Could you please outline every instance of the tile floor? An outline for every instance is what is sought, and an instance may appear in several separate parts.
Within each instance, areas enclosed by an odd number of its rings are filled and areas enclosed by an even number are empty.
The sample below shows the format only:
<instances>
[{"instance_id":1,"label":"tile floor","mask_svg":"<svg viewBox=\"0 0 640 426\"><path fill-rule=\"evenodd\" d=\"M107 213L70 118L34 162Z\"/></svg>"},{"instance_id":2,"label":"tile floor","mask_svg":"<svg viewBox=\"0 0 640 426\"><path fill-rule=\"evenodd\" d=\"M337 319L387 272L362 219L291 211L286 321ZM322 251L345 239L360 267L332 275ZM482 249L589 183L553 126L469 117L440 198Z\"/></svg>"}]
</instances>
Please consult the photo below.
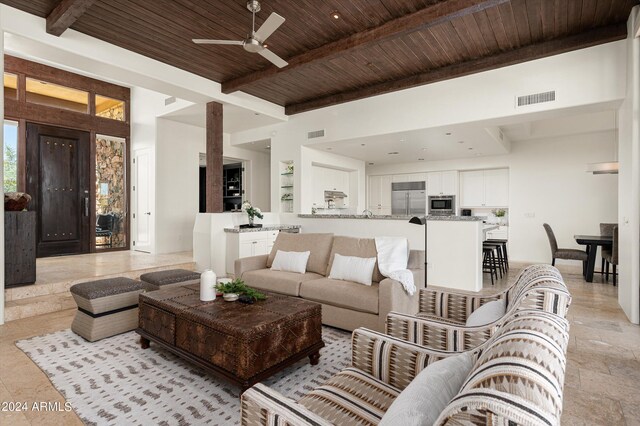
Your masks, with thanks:
<instances>
[{"instance_id":1,"label":"tile floor","mask_svg":"<svg viewBox=\"0 0 640 426\"><path fill-rule=\"evenodd\" d=\"M564 411L562 423L568 425L640 425L640 327L629 323L616 301L616 290L612 285L599 282L585 283L580 274L574 270L562 268L565 280L573 296L573 302L569 312L571 324L571 341L568 350L568 361L564 392ZM59 312L11 322L0 327L0 401L25 401L29 403L43 401L64 403L64 399L53 387L42 371L14 345L14 341L68 328L74 315L74 309ZM32 410L21 413L0 411L0 425L66 425L83 424L73 412L45 412ZM483 291L489 293L505 287L514 279L522 265L512 265L510 273L493 287L489 284Z\"/></svg>"}]
</instances>

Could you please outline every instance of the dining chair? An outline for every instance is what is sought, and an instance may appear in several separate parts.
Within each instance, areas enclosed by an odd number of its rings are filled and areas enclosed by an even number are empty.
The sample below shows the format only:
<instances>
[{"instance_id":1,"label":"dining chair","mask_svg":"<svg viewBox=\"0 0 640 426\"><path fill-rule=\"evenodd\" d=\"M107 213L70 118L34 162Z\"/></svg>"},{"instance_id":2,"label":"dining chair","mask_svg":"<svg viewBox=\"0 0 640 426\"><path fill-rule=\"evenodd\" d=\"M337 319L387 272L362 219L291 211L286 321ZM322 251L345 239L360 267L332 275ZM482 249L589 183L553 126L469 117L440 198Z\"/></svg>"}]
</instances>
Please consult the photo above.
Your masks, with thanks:
<instances>
[{"instance_id":1,"label":"dining chair","mask_svg":"<svg viewBox=\"0 0 640 426\"><path fill-rule=\"evenodd\" d=\"M618 264L618 227L616 224L613 228L612 237L612 244L611 248L602 248L602 257L607 261L606 268L605 278L608 283L609 276L609 264L611 264L613 268L613 285L616 286L617 284L617 273L616 268Z\"/></svg>"},{"instance_id":2,"label":"dining chair","mask_svg":"<svg viewBox=\"0 0 640 426\"><path fill-rule=\"evenodd\" d=\"M617 223L600 223L600 235L603 236L609 236L609 237L613 236L613 230ZM603 247L601 253L602 258L601 263L601 273L605 274L605 265L607 262L604 255L607 248ZM608 265L606 265L606 266L608 270Z\"/></svg>"},{"instance_id":3,"label":"dining chair","mask_svg":"<svg viewBox=\"0 0 640 426\"><path fill-rule=\"evenodd\" d=\"M549 241L551 249L552 259L552 265L555 266L555 260L558 259L573 260L582 261L583 265L583 276L586 272L587 265L588 255L586 251L576 249L558 248L557 240L553 231L551 227L546 222L543 226L547 234Z\"/></svg>"}]
</instances>

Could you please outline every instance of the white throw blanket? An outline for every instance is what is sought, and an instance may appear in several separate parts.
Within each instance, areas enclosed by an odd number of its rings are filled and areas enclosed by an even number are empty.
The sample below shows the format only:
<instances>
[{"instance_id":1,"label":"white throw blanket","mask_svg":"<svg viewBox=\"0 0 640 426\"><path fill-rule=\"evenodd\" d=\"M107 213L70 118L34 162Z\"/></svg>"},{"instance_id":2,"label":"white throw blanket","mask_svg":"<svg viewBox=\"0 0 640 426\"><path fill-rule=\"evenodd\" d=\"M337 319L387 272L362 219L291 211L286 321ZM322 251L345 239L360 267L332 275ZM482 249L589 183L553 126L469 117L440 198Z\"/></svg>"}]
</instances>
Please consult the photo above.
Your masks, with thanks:
<instances>
[{"instance_id":1,"label":"white throw blanket","mask_svg":"<svg viewBox=\"0 0 640 426\"><path fill-rule=\"evenodd\" d=\"M407 269L409 254L408 239L400 237L375 237L375 242L377 251L378 267L382 275L397 281L401 283L405 290L409 295L413 295L416 291L413 275L411 271Z\"/></svg>"}]
</instances>

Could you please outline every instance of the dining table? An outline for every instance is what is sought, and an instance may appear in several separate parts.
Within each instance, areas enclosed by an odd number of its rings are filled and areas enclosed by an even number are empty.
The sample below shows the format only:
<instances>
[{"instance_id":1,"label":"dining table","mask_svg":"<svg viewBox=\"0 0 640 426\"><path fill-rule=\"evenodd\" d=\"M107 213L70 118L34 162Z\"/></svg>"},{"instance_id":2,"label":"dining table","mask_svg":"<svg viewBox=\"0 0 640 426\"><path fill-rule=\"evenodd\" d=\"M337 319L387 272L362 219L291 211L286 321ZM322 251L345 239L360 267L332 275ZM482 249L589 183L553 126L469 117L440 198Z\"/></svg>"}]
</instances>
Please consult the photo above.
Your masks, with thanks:
<instances>
[{"instance_id":1,"label":"dining table","mask_svg":"<svg viewBox=\"0 0 640 426\"><path fill-rule=\"evenodd\" d=\"M588 255L587 265L586 266L584 275L587 282L593 282L593 278L598 245L604 248L613 246L613 236L599 235L574 235L574 238L577 244L586 246L586 251Z\"/></svg>"}]
</instances>

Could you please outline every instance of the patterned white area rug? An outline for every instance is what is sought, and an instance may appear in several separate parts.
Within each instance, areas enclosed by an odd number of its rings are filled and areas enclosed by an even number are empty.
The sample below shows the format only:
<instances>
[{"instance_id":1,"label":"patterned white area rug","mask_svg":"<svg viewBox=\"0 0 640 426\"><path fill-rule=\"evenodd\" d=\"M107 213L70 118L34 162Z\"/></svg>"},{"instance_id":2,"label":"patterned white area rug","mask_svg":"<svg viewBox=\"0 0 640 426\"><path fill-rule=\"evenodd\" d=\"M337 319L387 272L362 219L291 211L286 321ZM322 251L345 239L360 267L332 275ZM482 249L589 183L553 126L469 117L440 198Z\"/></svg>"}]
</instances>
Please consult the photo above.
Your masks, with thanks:
<instances>
[{"instance_id":1,"label":"patterned white area rug","mask_svg":"<svg viewBox=\"0 0 640 426\"><path fill-rule=\"evenodd\" d=\"M57 390L61 392L85 424L106 425L138 424L143 425L197 425L201 424L222 425L240 424L240 411L239 388L212 376L152 343L150 349L142 350L138 343L139 336L132 332L90 343L68 330L23 340L16 343L47 375ZM320 364L311 367L307 358L284 370L263 383L295 400L321 384L350 363L350 333L323 326L323 339L326 345L321 351Z\"/></svg>"}]
</instances>

